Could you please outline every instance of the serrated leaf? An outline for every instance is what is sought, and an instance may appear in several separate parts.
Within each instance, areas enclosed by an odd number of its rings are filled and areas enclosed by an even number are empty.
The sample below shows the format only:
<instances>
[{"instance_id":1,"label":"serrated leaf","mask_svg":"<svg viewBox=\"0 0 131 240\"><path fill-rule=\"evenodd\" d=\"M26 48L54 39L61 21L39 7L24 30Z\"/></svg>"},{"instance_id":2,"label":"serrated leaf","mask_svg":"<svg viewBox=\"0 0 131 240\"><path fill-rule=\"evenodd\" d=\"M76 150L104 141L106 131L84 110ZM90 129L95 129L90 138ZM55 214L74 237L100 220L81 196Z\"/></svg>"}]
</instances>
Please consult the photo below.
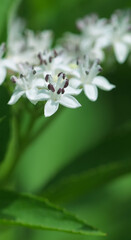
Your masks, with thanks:
<instances>
[{"instance_id":1,"label":"serrated leaf","mask_svg":"<svg viewBox=\"0 0 131 240\"><path fill-rule=\"evenodd\" d=\"M1 86L0 87L0 163L3 160L6 152L10 136L10 108L8 104L7 106L8 99L9 101L9 96L7 91L5 87Z\"/></svg>"},{"instance_id":2,"label":"serrated leaf","mask_svg":"<svg viewBox=\"0 0 131 240\"><path fill-rule=\"evenodd\" d=\"M95 228L94 228L90 226L84 221L78 218L72 214L54 205L47 200L30 195L19 194L19 193L2 190L0 192L0 223L2 224L13 225L18 225L27 227L32 228L36 228L46 230L51 230L76 234L87 235L103 236L106 235Z\"/></svg>"},{"instance_id":3,"label":"serrated leaf","mask_svg":"<svg viewBox=\"0 0 131 240\"><path fill-rule=\"evenodd\" d=\"M75 199L86 194L90 191L120 176L131 172L131 150L130 146L131 140L131 127L129 124L125 129L125 127L121 130L116 132L113 136L108 137L106 140L90 151L88 151L81 155L65 168L57 174L55 178L49 183L43 191L43 195L49 199L57 203L61 203Z\"/></svg>"}]
</instances>

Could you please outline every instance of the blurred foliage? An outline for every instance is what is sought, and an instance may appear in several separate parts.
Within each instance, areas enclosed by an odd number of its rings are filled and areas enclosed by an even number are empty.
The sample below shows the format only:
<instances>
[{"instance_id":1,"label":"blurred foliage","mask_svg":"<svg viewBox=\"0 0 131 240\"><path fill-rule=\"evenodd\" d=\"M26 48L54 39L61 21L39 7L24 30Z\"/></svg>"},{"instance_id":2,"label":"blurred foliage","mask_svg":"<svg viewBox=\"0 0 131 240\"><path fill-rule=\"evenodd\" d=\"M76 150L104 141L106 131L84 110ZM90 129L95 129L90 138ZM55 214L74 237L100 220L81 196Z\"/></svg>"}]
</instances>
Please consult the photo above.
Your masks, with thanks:
<instances>
[{"instance_id":1,"label":"blurred foliage","mask_svg":"<svg viewBox=\"0 0 131 240\"><path fill-rule=\"evenodd\" d=\"M100 92L99 98L96 103L89 102L84 96L80 96L80 100L83 106L81 109L75 110L64 109L59 117L56 113L56 118L50 126L33 144L24 154L16 169L12 179L11 185L19 191L38 192L46 186L50 182L54 183L56 174L66 176L70 173L77 173L81 168L86 170L95 166L99 167L107 162L112 162L121 160L126 161L127 155L130 164L131 155L130 150L130 131L122 138L118 135L115 142L109 137L114 136L114 132L119 129L126 123L131 122L131 109L129 105L131 101L131 96L130 92L131 86L131 79L130 67L127 62L122 65L116 65L106 76L112 83L116 84L116 89L110 93ZM96 185L96 190L89 193L86 190L82 198L76 199L70 203L63 205L83 218L87 219L87 221L108 233L107 239L118 240L130 240L131 204L131 193L130 189L131 183L131 176L125 176L120 178L113 182L100 188ZM102 17L109 17L114 10L121 8L127 8L131 7L131 0L110 1L104 0L58 0L54 1L40 0L22 0L19 9L19 15L27 20L27 27L35 30L52 29L56 39L61 36L66 31L72 31L76 33L75 20L89 13L96 12ZM0 240L28 239L32 240L51 239L63 240L69 239L71 240L88 239L90 238L79 236L75 237L69 234L53 233L46 231L27 230L22 228L17 227L0 231ZM1 41L5 38L5 34L7 27L7 19L12 5L16 1L6 0L2 0L0 7L0 37ZM44 124L45 120L43 115L38 124ZM78 157L83 151L87 154L84 158ZM77 156L76 165L74 160ZM90 239L94 240L97 238L93 237ZM97 146L101 146L99 151ZM110 149L111 142L113 147Z\"/></svg>"},{"instance_id":2,"label":"blurred foliage","mask_svg":"<svg viewBox=\"0 0 131 240\"><path fill-rule=\"evenodd\" d=\"M0 89L0 162L3 161L5 154L6 153L9 140L10 136L10 121L11 115L10 110L11 110L9 106L7 104L9 97L9 95L5 87L1 86Z\"/></svg>"}]
</instances>

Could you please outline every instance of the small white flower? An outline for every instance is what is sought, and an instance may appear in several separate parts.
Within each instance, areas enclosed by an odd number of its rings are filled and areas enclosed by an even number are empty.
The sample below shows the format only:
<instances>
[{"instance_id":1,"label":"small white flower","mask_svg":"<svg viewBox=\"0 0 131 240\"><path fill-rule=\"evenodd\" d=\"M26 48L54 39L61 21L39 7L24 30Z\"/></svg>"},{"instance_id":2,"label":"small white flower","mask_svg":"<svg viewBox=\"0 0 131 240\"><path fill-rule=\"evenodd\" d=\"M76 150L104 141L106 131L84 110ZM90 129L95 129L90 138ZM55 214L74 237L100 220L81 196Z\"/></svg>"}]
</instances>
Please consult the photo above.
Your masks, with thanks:
<instances>
[{"instance_id":1,"label":"small white flower","mask_svg":"<svg viewBox=\"0 0 131 240\"><path fill-rule=\"evenodd\" d=\"M131 31L130 33L131 27L131 21L130 12L118 11L117 12L117 13L112 15L111 19L112 27L113 27L112 34L112 43L114 50L116 58L119 63L124 63L127 58L128 55L131 49Z\"/></svg>"},{"instance_id":2,"label":"small white flower","mask_svg":"<svg viewBox=\"0 0 131 240\"><path fill-rule=\"evenodd\" d=\"M2 58L5 50L5 45L4 43L0 45L0 85L3 83L6 77L7 72L7 68L11 70L15 71L16 69L15 65L9 60Z\"/></svg>"},{"instance_id":3,"label":"small white flower","mask_svg":"<svg viewBox=\"0 0 131 240\"><path fill-rule=\"evenodd\" d=\"M21 65L23 64L19 65L20 71L23 73L21 73L19 78L18 78L14 76L11 77L12 82L17 85L16 86L13 95L12 94L11 98L8 103L9 104L11 105L16 103L19 99L20 97L24 95L25 96L34 104L36 104L37 103L39 99L38 98L38 92L40 87L41 89L44 85L44 79L40 78L37 74L36 71L29 66L27 65ZM40 93L39 96L40 98Z\"/></svg>"},{"instance_id":4,"label":"small white flower","mask_svg":"<svg viewBox=\"0 0 131 240\"><path fill-rule=\"evenodd\" d=\"M92 15L87 16L82 19L79 19L77 22L77 26L78 28L81 32L81 40L80 47L81 51L85 54L87 52L91 60L98 58L102 61L104 60L104 53L103 49L109 46L110 40L111 26L108 22L107 24L107 19L103 18L101 19L100 20L96 14L92 14Z\"/></svg>"},{"instance_id":5,"label":"small white flower","mask_svg":"<svg viewBox=\"0 0 131 240\"><path fill-rule=\"evenodd\" d=\"M52 31L48 30L43 31L36 34L31 30L27 30L26 32L27 44L27 49L30 49L31 50L36 54L42 51L43 52L51 47L53 39L53 35Z\"/></svg>"},{"instance_id":6,"label":"small white flower","mask_svg":"<svg viewBox=\"0 0 131 240\"><path fill-rule=\"evenodd\" d=\"M38 56L40 62L40 66L35 68L40 72L38 73L43 73L44 78L47 74L56 75L61 71L65 72L66 74L69 73L70 73L71 69L70 67L71 57L66 54L65 53L61 48L61 52L55 51L57 50L48 51L44 52L44 54L39 53Z\"/></svg>"},{"instance_id":7,"label":"small white flower","mask_svg":"<svg viewBox=\"0 0 131 240\"><path fill-rule=\"evenodd\" d=\"M37 64L37 55L39 51L44 51L50 48L53 40L53 36L52 31L48 30L40 32L37 34L36 34L31 30L26 30L25 32L25 24L23 20L19 19L15 19L15 21L13 21L9 28L8 38L7 45L7 58L14 62L16 65L17 67L17 64L22 63L28 62L31 64Z\"/></svg>"},{"instance_id":8,"label":"small white flower","mask_svg":"<svg viewBox=\"0 0 131 240\"><path fill-rule=\"evenodd\" d=\"M98 97L98 92L97 87L98 87L106 91L112 90L115 86L114 85L109 83L109 82L105 77L101 76L97 76L100 72L101 71L101 67L98 60L95 60L92 66L90 67L89 59L86 57L87 58L83 61L79 62L78 67L74 73L74 78L70 79L70 82L73 87L82 87L86 96L92 101L96 101Z\"/></svg>"},{"instance_id":9,"label":"small white flower","mask_svg":"<svg viewBox=\"0 0 131 240\"><path fill-rule=\"evenodd\" d=\"M45 117L48 117L52 115L58 110L59 104L69 108L76 108L81 106L79 102L72 96L70 95L76 95L80 94L81 90L79 89L75 89L69 86L69 81L64 73L59 73L58 76L52 76L47 74L45 78L47 85L46 89L40 91L41 99L41 101L46 100L48 100L47 101L44 108L44 113ZM43 97L42 95L43 93ZM39 96L38 97L39 99Z\"/></svg>"},{"instance_id":10,"label":"small white flower","mask_svg":"<svg viewBox=\"0 0 131 240\"><path fill-rule=\"evenodd\" d=\"M77 26L81 33L80 35L76 34L66 33L62 40L63 44L63 46L68 50L70 55L71 51L76 57L81 56L88 53L89 58L92 60L98 58L102 61L103 61L105 56L104 51L104 50L110 43L111 34L110 33L112 28L111 27L109 23L107 23L107 19L99 19L97 15L93 14L95 15L90 15L78 20L77 22Z\"/></svg>"}]
</instances>

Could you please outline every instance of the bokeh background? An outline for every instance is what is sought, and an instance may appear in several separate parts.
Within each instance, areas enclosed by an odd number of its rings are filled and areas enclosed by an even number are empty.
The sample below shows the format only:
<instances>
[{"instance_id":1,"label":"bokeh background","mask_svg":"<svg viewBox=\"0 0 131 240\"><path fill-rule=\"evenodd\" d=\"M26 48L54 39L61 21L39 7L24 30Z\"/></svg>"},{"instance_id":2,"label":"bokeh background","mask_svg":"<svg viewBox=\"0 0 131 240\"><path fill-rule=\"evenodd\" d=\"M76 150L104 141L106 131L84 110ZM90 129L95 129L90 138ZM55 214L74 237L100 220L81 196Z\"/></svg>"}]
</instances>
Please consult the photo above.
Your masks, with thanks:
<instances>
[{"instance_id":1,"label":"bokeh background","mask_svg":"<svg viewBox=\"0 0 131 240\"><path fill-rule=\"evenodd\" d=\"M51 185L55 181L57 173L61 176L68 173L72 168L72 172L78 171L78 166L82 166L85 169L92 168L103 164L107 161L119 161L121 157L123 161L131 158L131 135L129 130L131 118L131 64L127 61L122 65L117 64L105 75L111 82L116 85L116 89L111 92L105 92L99 91L99 97L97 102L93 103L88 100L84 95L79 97L79 99L83 107L77 110L64 109L58 117L56 113L56 118L45 132L29 147L21 158L17 166L13 175L13 180L14 188L19 191L38 193L50 183ZM57 202L58 204L65 207L85 219L91 224L108 233L106 240L130 240L131 216L131 174L126 174L100 186L95 187L94 190L85 192L81 197L77 196L70 201ZM100 17L109 17L115 9L125 9L131 7L131 1L126 0L113 1L115 0L49 0L22 0L18 8L17 15L25 19L27 24L27 28L37 31L45 29L52 29L54 32L55 41L62 36L65 31L77 32L75 25L75 20L89 13L98 13ZM70 234L26 229L17 227L11 227L4 229L0 232L0 240L20 240L24 239L33 240L56 240L67 240L104 239L99 237L91 237L75 236ZM112 147L111 143L113 140L108 140L112 134L122 127L127 131L124 138ZM0 14L7 14L8 8L2 7L2 0L0 4ZM79 157L83 152L87 152L86 161ZM0 24L1 30L1 39L5 37L4 28ZM47 120L42 115L38 125ZM78 158L76 164L74 162L75 157ZM98 150L99 146L101 150Z\"/></svg>"}]
</instances>

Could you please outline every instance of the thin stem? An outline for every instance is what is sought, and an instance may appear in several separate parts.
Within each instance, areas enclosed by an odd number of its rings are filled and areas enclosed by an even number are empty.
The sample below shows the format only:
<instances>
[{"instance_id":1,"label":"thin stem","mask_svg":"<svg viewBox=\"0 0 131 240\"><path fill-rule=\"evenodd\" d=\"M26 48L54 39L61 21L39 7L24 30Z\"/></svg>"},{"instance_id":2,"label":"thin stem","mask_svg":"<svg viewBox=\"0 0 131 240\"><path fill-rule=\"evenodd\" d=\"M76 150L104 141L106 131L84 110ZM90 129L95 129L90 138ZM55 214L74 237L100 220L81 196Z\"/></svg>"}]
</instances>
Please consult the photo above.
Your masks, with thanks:
<instances>
[{"instance_id":1,"label":"thin stem","mask_svg":"<svg viewBox=\"0 0 131 240\"><path fill-rule=\"evenodd\" d=\"M46 120L45 124L41 126L40 127L37 131L38 132L34 133L35 134L31 137L30 138L26 146L27 147L33 142L41 135L43 131L47 129L48 126L49 128L49 126L53 121L56 117L57 116L61 114L59 113L61 113L63 108L62 107L56 115L54 114L53 116Z\"/></svg>"},{"instance_id":2,"label":"thin stem","mask_svg":"<svg viewBox=\"0 0 131 240\"><path fill-rule=\"evenodd\" d=\"M19 134L18 129L19 131L18 122L18 121L16 117L13 118L12 129L12 137L9 146L8 151L4 160L1 166L0 171L0 186L1 186L6 183L6 182L8 178L11 174L14 168L20 157L21 153L21 151L19 141Z\"/></svg>"}]
</instances>

